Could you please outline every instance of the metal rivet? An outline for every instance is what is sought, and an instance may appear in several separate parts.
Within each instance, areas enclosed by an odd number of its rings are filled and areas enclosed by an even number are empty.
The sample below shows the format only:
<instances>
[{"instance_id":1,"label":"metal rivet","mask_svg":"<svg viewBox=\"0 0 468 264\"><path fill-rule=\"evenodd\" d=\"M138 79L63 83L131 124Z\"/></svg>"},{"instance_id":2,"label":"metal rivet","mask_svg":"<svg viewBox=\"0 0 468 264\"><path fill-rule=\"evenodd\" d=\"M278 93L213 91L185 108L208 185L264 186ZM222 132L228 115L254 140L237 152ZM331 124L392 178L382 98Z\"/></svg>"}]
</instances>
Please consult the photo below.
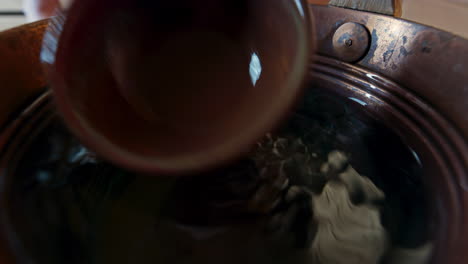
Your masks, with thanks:
<instances>
[{"instance_id":1,"label":"metal rivet","mask_svg":"<svg viewBox=\"0 0 468 264\"><path fill-rule=\"evenodd\" d=\"M333 37L333 46L334 52L337 58L343 61L348 62L355 62L363 58L366 54L369 48L370 42L370 35L367 29L362 25L356 23L348 22L339 27L336 31Z\"/></svg>"}]
</instances>

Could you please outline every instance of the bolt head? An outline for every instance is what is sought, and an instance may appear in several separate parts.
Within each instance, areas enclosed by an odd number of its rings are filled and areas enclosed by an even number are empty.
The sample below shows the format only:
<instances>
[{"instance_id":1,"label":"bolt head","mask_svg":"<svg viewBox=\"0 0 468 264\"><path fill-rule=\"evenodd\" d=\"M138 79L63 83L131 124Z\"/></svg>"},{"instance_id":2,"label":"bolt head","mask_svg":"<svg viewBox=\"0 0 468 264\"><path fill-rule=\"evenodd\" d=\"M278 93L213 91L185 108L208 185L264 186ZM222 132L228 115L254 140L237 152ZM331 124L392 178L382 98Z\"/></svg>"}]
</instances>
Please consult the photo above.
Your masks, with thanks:
<instances>
[{"instance_id":1,"label":"bolt head","mask_svg":"<svg viewBox=\"0 0 468 264\"><path fill-rule=\"evenodd\" d=\"M368 31L363 25L357 23L349 22L339 27L334 34L333 39L333 48L335 56L339 59L346 62L354 62L358 61L364 57L367 53L369 49L371 37Z\"/></svg>"}]
</instances>

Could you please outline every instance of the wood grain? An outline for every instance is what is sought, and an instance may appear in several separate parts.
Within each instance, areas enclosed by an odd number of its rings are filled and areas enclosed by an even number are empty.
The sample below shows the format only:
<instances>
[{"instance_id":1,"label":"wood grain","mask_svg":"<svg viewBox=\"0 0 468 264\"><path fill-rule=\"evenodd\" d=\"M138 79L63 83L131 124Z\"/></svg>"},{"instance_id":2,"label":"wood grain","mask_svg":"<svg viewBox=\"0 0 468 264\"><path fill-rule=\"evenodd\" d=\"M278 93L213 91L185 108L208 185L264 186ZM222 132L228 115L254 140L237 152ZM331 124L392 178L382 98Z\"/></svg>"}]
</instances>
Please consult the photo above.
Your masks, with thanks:
<instances>
[{"instance_id":1,"label":"wood grain","mask_svg":"<svg viewBox=\"0 0 468 264\"><path fill-rule=\"evenodd\" d=\"M330 0L309 0L307 1L311 4L324 5L328 5L329 1Z\"/></svg>"},{"instance_id":2,"label":"wood grain","mask_svg":"<svg viewBox=\"0 0 468 264\"><path fill-rule=\"evenodd\" d=\"M393 4L394 8L394 16L397 17L401 17L402 15L402 0L394 0Z\"/></svg>"},{"instance_id":3,"label":"wood grain","mask_svg":"<svg viewBox=\"0 0 468 264\"><path fill-rule=\"evenodd\" d=\"M16 110L31 96L38 93L41 89L45 87L46 83L39 57L42 44L42 37L47 25L47 21L41 21L2 32L0 32L0 73L0 94L0 129L10 117L12 113Z\"/></svg>"},{"instance_id":4,"label":"wood grain","mask_svg":"<svg viewBox=\"0 0 468 264\"><path fill-rule=\"evenodd\" d=\"M393 15L396 17L401 17L402 13L402 0L393 0L393 10L394 8ZM311 4L322 5L328 5L330 1L328 0L309 0L307 1ZM453 1L466 1L464 0L451 0ZM450 0L446 0L449 1L451 1Z\"/></svg>"},{"instance_id":5,"label":"wood grain","mask_svg":"<svg viewBox=\"0 0 468 264\"><path fill-rule=\"evenodd\" d=\"M381 14L394 15L393 0L364 0L366 1L360 0L330 0L329 3L334 6L347 8L364 11L372 12Z\"/></svg>"}]
</instances>

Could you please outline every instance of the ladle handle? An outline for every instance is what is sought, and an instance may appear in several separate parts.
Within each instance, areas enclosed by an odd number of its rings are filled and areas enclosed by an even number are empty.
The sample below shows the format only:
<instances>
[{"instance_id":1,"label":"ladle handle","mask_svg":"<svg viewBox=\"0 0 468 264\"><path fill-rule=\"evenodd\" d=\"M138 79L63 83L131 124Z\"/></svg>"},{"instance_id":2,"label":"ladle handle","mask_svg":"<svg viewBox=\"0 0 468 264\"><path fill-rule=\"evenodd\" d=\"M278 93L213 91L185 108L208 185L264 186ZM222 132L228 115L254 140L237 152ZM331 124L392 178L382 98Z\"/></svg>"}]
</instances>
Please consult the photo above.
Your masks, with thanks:
<instances>
[{"instance_id":1,"label":"ladle handle","mask_svg":"<svg viewBox=\"0 0 468 264\"><path fill-rule=\"evenodd\" d=\"M397 17L401 17L401 4L402 0L328 0L330 1L322 0L307 0L312 4L317 4L321 5L328 4L334 6L342 7L364 11L379 13L387 15L392 15Z\"/></svg>"}]
</instances>

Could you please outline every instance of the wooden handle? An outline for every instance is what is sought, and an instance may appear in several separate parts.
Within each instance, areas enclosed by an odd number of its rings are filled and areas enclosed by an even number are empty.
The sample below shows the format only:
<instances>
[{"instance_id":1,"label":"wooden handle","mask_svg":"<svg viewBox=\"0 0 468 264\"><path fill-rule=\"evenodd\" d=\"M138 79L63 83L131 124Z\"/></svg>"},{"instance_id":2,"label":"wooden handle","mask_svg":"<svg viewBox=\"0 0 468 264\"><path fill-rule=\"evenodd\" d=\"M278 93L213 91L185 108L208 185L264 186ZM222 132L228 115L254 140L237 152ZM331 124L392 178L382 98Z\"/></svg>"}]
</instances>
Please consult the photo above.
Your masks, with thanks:
<instances>
[{"instance_id":1,"label":"wooden handle","mask_svg":"<svg viewBox=\"0 0 468 264\"><path fill-rule=\"evenodd\" d=\"M42 44L42 36L48 24L47 20L25 25L2 32L0 32L0 123L0 129L15 110L23 104L25 100L36 94L47 85L43 72L39 57Z\"/></svg>"},{"instance_id":2,"label":"wooden handle","mask_svg":"<svg viewBox=\"0 0 468 264\"><path fill-rule=\"evenodd\" d=\"M309 0L307 1L311 4L322 5L327 5L329 4L329 0Z\"/></svg>"},{"instance_id":3,"label":"wooden handle","mask_svg":"<svg viewBox=\"0 0 468 264\"><path fill-rule=\"evenodd\" d=\"M331 0L327 1L321 0L309 0L309 3L313 4L317 4L321 5L328 4L336 6L364 11L379 13L401 17L401 0Z\"/></svg>"},{"instance_id":4,"label":"wooden handle","mask_svg":"<svg viewBox=\"0 0 468 264\"><path fill-rule=\"evenodd\" d=\"M395 0L393 1L394 11L394 16L397 17L401 17L402 15L402 0Z\"/></svg>"}]
</instances>

